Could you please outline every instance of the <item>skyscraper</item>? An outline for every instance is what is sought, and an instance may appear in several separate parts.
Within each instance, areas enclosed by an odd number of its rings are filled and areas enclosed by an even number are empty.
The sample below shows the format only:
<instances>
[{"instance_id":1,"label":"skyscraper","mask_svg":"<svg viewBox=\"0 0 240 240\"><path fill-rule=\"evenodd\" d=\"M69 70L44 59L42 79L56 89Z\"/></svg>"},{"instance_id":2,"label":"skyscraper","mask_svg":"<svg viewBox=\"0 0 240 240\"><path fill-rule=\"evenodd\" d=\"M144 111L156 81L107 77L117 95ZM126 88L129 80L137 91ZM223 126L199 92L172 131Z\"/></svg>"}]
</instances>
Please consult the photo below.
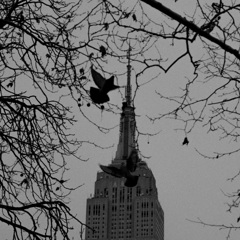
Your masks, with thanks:
<instances>
[{"instance_id":1,"label":"skyscraper","mask_svg":"<svg viewBox=\"0 0 240 240\"><path fill-rule=\"evenodd\" d=\"M87 227L86 231L86 240L99 239L105 240L116 239L130 239L141 239L164 240L164 213L158 199L158 195L156 186L156 182L152 172L148 167L145 161L140 161L134 174L139 176L138 184L134 187L126 187L124 178L120 178L114 177L104 172L98 172L95 184L95 189L93 197L87 199L86 216L86 224L95 230L93 231ZM121 164L125 164L132 150L136 150L135 135L135 129L136 123L135 118L134 107L132 106L130 77L131 79L130 52L129 50L128 60L127 83L125 95L125 100L122 105L122 110L120 122L120 132L119 141L115 158L109 166L120 167Z\"/></svg>"}]
</instances>

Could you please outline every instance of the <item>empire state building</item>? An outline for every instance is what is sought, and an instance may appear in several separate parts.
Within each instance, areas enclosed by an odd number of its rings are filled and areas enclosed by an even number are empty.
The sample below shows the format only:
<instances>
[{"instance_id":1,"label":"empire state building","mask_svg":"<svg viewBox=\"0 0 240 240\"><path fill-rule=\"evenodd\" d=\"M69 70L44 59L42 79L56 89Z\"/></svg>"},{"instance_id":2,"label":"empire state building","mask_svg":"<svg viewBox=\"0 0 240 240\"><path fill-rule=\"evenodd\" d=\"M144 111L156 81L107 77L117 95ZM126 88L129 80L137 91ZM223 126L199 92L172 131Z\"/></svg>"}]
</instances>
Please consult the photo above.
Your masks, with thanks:
<instances>
[{"instance_id":1,"label":"empire state building","mask_svg":"<svg viewBox=\"0 0 240 240\"><path fill-rule=\"evenodd\" d=\"M93 197L87 199L86 216L86 224L94 230L86 228L85 240L97 239L108 240L116 239L129 240L145 239L154 240L164 240L164 213L162 208L158 199L158 194L156 186L156 181L152 172L145 161L140 160L137 165L134 175L139 175L137 185L133 187L127 187L124 185L125 179L115 177L101 171L98 172ZM109 166L119 167L124 164L133 150L137 150L135 140L135 129L136 123L135 118L134 107L132 106L130 76L131 70L130 61L130 57L128 57L127 85L125 95L125 100L122 104L122 111L120 121L120 132L119 141L115 158Z\"/></svg>"}]
</instances>

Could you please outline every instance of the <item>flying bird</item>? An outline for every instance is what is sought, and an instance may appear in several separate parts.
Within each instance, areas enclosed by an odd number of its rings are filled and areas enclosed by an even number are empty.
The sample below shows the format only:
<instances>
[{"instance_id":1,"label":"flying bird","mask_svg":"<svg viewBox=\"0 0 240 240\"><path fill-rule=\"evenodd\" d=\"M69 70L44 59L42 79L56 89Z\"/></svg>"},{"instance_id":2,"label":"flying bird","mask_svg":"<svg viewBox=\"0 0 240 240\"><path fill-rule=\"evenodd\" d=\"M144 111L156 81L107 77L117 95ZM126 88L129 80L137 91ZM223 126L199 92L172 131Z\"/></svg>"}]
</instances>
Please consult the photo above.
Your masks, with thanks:
<instances>
[{"instance_id":1,"label":"flying bird","mask_svg":"<svg viewBox=\"0 0 240 240\"><path fill-rule=\"evenodd\" d=\"M183 141L182 145L188 145L189 143L189 141L187 137L185 137Z\"/></svg>"},{"instance_id":2,"label":"flying bird","mask_svg":"<svg viewBox=\"0 0 240 240\"><path fill-rule=\"evenodd\" d=\"M114 76L112 76L108 79L106 79L99 73L92 68L94 67L91 67L91 72L94 83L96 84L98 88L91 87L90 90L90 96L93 102L99 104L107 102L110 100L107 94L108 94L108 92L116 89L120 87L116 85L114 85Z\"/></svg>"},{"instance_id":3,"label":"flying bird","mask_svg":"<svg viewBox=\"0 0 240 240\"><path fill-rule=\"evenodd\" d=\"M108 95L101 92L101 90L93 87L91 87L90 90L90 96L93 102L97 104L101 104L109 101L110 99Z\"/></svg>"},{"instance_id":4,"label":"flying bird","mask_svg":"<svg viewBox=\"0 0 240 240\"><path fill-rule=\"evenodd\" d=\"M109 93L108 92L116 89L120 87L115 85L114 84L114 76L112 76L108 79L106 79L99 73L92 68L94 67L91 67L91 71L93 79L95 83L98 87L99 89L105 93Z\"/></svg>"},{"instance_id":5,"label":"flying bird","mask_svg":"<svg viewBox=\"0 0 240 240\"><path fill-rule=\"evenodd\" d=\"M126 178L126 180L124 184L127 187L133 187L137 185L139 177L138 175L132 175L130 171L128 169L126 165L122 164L120 167L120 168L113 166L108 166L100 165L100 168L106 173L118 178Z\"/></svg>"},{"instance_id":6,"label":"flying bird","mask_svg":"<svg viewBox=\"0 0 240 240\"><path fill-rule=\"evenodd\" d=\"M130 172L134 172L135 171L137 167L137 163L140 161L136 150L134 148L131 153L127 160L126 166L127 168Z\"/></svg>"}]
</instances>

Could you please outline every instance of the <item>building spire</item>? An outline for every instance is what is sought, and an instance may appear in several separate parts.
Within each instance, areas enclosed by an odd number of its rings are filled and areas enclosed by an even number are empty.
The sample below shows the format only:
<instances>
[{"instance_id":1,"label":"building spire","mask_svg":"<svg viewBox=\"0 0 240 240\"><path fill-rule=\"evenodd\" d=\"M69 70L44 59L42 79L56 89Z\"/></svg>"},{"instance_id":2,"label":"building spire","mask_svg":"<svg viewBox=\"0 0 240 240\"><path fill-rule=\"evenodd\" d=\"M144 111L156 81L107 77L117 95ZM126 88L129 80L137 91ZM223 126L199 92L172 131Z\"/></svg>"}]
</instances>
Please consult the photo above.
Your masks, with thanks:
<instances>
[{"instance_id":1,"label":"building spire","mask_svg":"<svg viewBox=\"0 0 240 240\"><path fill-rule=\"evenodd\" d=\"M114 161L115 163L119 161L126 160L129 156L130 155L132 150L135 149L135 125L136 127L134 108L132 105L131 88L131 73L130 56L131 48L130 45L127 54L127 58L128 62L127 67L127 83L125 89L125 100L122 104L122 110L120 122L120 133L118 146L116 154L116 157Z\"/></svg>"},{"instance_id":2,"label":"building spire","mask_svg":"<svg viewBox=\"0 0 240 240\"><path fill-rule=\"evenodd\" d=\"M128 106L132 105L131 104L131 99L132 101L131 96L131 71L130 58L131 48L129 44L129 47L127 55L128 62L127 69L127 84L125 94L126 101Z\"/></svg>"}]
</instances>

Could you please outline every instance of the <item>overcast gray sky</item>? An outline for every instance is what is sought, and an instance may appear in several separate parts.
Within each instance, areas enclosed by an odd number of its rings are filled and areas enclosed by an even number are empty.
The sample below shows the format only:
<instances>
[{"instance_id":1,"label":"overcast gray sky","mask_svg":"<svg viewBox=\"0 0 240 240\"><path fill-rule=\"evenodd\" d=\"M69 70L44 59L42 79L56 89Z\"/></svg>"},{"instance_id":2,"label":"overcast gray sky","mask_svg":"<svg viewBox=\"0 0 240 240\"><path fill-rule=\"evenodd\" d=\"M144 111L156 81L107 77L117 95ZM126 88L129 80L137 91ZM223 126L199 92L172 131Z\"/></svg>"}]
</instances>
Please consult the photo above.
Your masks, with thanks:
<instances>
[{"instance_id":1,"label":"overcast gray sky","mask_svg":"<svg viewBox=\"0 0 240 240\"><path fill-rule=\"evenodd\" d=\"M197 153L196 149L204 153L211 155L218 150L228 149L237 143L226 140L219 142L219 135L209 134L200 125L189 134L188 138L190 142L188 146L182 146L182 142L185 136L183 132L175 130L182 126L174 120L165 119L152 125L143 115L166 110L168 104L161 104L157 96L152 96L155 90L170 92L178 81L184 81L186 75L190 77L193 71L185 61L181 61L167 74L162 73L159 77L159 81L151 82L138 93L135 103L137 117L136 118L137 124L144 132L161 132L157 135L149 138L140 138L139 147L143 155L151 158L143 158L151 169L156 179L159 199L165 214L165 240L211 240L216 239L225 240L228 232L194 223L187 220L197 221L199 217L204 222L212 224L226 224L235 223L239 216L236 212L231 214L226 211L228 198L222 192L230 193L236 189L237 183L226 180L233 176L239 171L238 164L238 154L216 160L205 159ZM115 156L119 134L119 125L120 115L110 114L95 108L83 106L84 111L90 115L99 125L115 127L109 134L101 134L98 129L87 122L76 112L76 117L80 121L75 127L76 136L85 140L87 138L103 146L110 146L114 143L114 147L105 150L83 145L82 156L90 159L86 162L80 162L69 158L69 165L71 169L68 174L71 179L68 183L85 184L71 196L71 204L81 220L85 222L86 199L94 192L94 184L99 167L99 163L108 165ZM172 0L161 0L165 5L173 8L180 14L184 11L191 11L191 8L197 1L181 0L176 2ZM118 90L109 94L112 101L120 106L122 99ZM232 239L238 239L239 232L231 232ZM121 85L126 84L126 75L119 79ZM133 68L132 79L134 91L134 70ZM75 235L78 236L78 228Z\"/></svg>"}]
</instances>

